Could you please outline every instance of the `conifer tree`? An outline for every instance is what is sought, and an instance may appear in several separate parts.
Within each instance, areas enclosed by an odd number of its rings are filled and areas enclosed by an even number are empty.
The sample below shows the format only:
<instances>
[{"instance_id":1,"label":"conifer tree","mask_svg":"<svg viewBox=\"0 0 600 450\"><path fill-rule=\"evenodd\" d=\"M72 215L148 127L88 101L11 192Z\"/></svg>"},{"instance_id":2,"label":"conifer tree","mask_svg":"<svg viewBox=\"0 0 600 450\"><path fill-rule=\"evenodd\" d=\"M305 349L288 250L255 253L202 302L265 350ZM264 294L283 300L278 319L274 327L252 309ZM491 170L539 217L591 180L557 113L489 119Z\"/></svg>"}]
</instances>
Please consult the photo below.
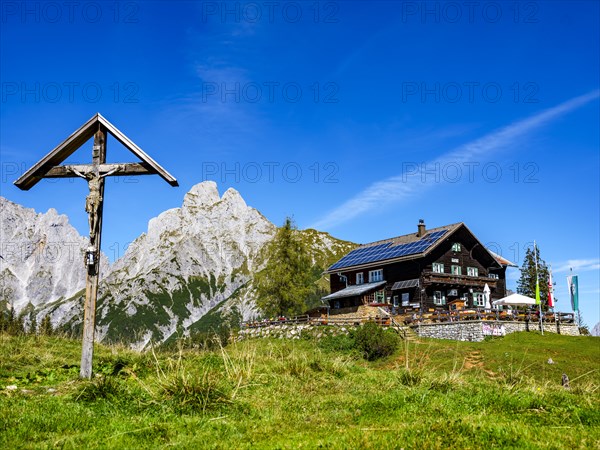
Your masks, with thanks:
<instances>
[{"instance_id":1,"label":"conifer tree","mask_svg":"<svg viewBox=\"0 0 600 450\"><path fill-rule=\"evenodd\" d=\"M7 322L7 330L11 330L16 320L16 313L13 305L11 303L9 310L8 309Z\"/></svg>"},{"instance_id":2,"label":"conifer tree","mask_svg":"<svg viewBox=\"0 0 600 450\"><path fill-rule=\"evenodd\" d=\"M306 302L315 288L311 260L307 249L296 231L296 227L290 218L286 218L284 225L278 229L276 235L266 248L267 264L265 268L255 276L255 285L257 296L257 306L268 316L290 316L298 315L306 309Z\"/></svg>"},{"instance_id":3,"label":"conifer tree","mask_svg":"<svg viewBox=\"0 0 600 450\"><path fill-rule=\"evenodd\" d=\"M12 303L9 309L6 326L6 330L8 334L16 336L17 335L23 334L24 330L23 323L23 317L17 317L16 312Z\"/></svg>"},{"instance_id":4,"label":"conifer tree","mask_svg":"<svg viewBox=\"0 0 600 450\"><path fill-rule=\"evenodd\" d=\"M32 311L29 316L30 319L29 324L30 322L29 329L29 334L34 335L38 334L37 333L37 321L36 316Z\"/></svg>"},{"instance_id":5,"label":"conifer tree","mask_svg":"<svg viewBox=\"0 0 600 450\"><path fill-rule=\"evenodd\" d=\"M540 297L542 307L547 308L548 290L548 283L549 275L548 268L545 261L540 256L539 247L536 246L535 253L533 248L528 248L526 252L523 264L520 270L521 274L517 284L517 292L531 298L535 298L536 288L536 266L535 255L537 252L537 277L539 277Z\"/></svg>"},{"instance_id":6,"label":"conifer tree","mask_svg":"<svg viewBox=\"0 0 600 450\"><path fill-rule=\"evenodd\" d=\"M0 310L0 330L14 336L25 334L26 331L25 326L25 311L18 315L17 314L13 304L12 303L8 305L6 310Z\"/></svg>"},{"instance_id":7,"label":"conifer tree","mask_svg":"<svg viewBox=\"0 0 600 450\"><path fill-rule=\"evenodd\" d=\"M46 315L42 320L42 321L39 328L39 334L41 335L50 336L54 334L54 330L49 315Z\"/></svg>"},{"instance_id":8,"label":"conifer tree","mask_svg":"<svg viewBox=\"0 0 600 450\"><path fill-rule=\"evenodd\" d=\"M578 310L575 315L575 321L578 326L580 334L583 335L590 335L589 328L585 322L583 316L581 312L581 310Z\"/></svg>"},{"instance_id":9,"label":"conifer tree","mask_svg":"<svg viewBox=\"0 0 600 450\"><path fill-rule=\"evenodd\" d=\"M12 334L17 336L26 334L25 319L25 313L21 312L23 313L19 314L14 323L13 328Z\"/></svg>"}]
</instances>

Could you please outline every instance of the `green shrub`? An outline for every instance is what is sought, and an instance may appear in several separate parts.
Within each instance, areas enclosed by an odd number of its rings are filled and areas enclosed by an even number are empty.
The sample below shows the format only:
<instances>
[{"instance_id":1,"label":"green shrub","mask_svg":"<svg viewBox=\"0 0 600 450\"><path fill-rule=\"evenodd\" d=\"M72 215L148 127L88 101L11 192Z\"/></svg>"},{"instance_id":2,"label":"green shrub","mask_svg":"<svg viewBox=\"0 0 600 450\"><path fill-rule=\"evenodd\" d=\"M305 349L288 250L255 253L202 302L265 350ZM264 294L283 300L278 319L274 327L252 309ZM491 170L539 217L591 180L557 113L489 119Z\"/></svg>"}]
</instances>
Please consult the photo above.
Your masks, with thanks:
<instances>
[{"instance_id":1,"label":"green shrub","mask_svg":"<svg viewBox=\"0 0 600 450\"><path fill-rule=\"evenodd\" d=\"M399 344L398 336L389 331L385 330L373 322L367 322L356 330L354 334L355 347L359 350L365 359L371 361L391 355L398 348Z\"/></svg>"},{"instance_id":2,"label":"green shrub","mask_svg":"<svg viewBox=\"0 0 600 450\"><path fill-rule=\"evenodd\" d=\"M345 334L336 335L324 336L318 340L318 347L326 351L345 352L349 353L355 350L356 346L354 339L352 336Z\"/></svg>"},{"instance_id":3,"label":"green shrub","mask_svg":"<svg viewBox=\"0 0 600 450\"><path fill-rule=\"evenodd\" d=\"M580 335L585 336L590 336L591 334L588 327L584 325L579 327L578 328Z\"/></svg>"}]
</instances>

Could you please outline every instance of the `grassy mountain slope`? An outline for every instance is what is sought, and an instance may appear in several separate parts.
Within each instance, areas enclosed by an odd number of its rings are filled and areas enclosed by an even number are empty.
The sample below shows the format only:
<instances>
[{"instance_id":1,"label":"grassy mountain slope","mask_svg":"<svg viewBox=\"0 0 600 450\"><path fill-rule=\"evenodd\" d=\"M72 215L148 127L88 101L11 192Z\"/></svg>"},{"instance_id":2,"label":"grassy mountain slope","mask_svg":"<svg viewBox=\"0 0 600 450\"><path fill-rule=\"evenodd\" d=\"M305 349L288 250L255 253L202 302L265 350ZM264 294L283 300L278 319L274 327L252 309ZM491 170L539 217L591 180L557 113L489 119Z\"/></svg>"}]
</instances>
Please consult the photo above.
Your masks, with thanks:
<instances>
[{"instance_id":1,"label":"grassy mountain slope","mask_svg":"<svg viewBox=\"0 0 600 450\"><path fill-rule=\"evenodd\" d=\"M97 346L94 370L101 375L91 382L77 380L80 342L55 338L10 337L0 334L0 448L302 448L545 448L594 449L600 441L600 374L598 370L598 338L517 333L480 343L422 340L410 343L389 358L369 363L348 352L334 350L335 340L258 340L233 343L223 350L137 353L120 347ZM563 372L571 379L569 390L560 385Z\"/></svg>"}]
</instances>

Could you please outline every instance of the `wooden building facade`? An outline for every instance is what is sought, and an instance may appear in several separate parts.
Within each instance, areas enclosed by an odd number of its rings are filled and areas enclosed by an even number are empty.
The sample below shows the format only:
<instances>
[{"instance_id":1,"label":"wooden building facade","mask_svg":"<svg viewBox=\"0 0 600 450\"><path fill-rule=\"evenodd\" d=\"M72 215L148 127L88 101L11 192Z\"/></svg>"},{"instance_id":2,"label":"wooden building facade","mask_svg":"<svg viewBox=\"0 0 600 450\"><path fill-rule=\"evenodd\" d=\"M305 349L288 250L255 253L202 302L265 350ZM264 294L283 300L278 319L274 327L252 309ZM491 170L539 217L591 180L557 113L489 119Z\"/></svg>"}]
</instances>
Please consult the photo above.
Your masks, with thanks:
<instances>
[{"instance_id":1,"label":"wooden building facade","mask_svg":"<svg viewBox=\"0 0 600 450\"><path fill-rule=\"evenodd\" d=\"M490 294L489 302L506 296L506 268L515 264L486 249L463 222L427 230L421 219L416 233L409 234L386 240L363 245L351 252L327 270L330 276L331 294L322 299L329 302L331 314L365 304L386 305L400 312L406 312L433 309L449 310L450 303L463 305L468 308L482 308L486 306L485 301L486 284Z\"/></svg>"}]
</instances>

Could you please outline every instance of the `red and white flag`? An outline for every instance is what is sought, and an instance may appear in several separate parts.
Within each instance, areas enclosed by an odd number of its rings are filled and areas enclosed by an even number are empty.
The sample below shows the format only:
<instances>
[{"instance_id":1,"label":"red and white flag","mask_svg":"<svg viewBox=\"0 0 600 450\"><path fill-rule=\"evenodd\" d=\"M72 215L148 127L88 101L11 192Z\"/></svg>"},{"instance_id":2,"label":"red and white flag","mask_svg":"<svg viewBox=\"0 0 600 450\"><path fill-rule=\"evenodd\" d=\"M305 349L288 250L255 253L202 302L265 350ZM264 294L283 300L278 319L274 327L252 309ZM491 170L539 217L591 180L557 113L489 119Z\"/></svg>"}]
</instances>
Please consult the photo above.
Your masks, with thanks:
<instances>
[{"instance_id":1,"label":"red and white flag","mask_svg":"<svg viewBox=\"0 0 600 450\"><path fill-rule=\"evenodd\" d=\"M550 269L549 273L548 286L548 307L553 308L554 308L554 300L553 289L552 274Z\"/></svg>"}]
</instances>

